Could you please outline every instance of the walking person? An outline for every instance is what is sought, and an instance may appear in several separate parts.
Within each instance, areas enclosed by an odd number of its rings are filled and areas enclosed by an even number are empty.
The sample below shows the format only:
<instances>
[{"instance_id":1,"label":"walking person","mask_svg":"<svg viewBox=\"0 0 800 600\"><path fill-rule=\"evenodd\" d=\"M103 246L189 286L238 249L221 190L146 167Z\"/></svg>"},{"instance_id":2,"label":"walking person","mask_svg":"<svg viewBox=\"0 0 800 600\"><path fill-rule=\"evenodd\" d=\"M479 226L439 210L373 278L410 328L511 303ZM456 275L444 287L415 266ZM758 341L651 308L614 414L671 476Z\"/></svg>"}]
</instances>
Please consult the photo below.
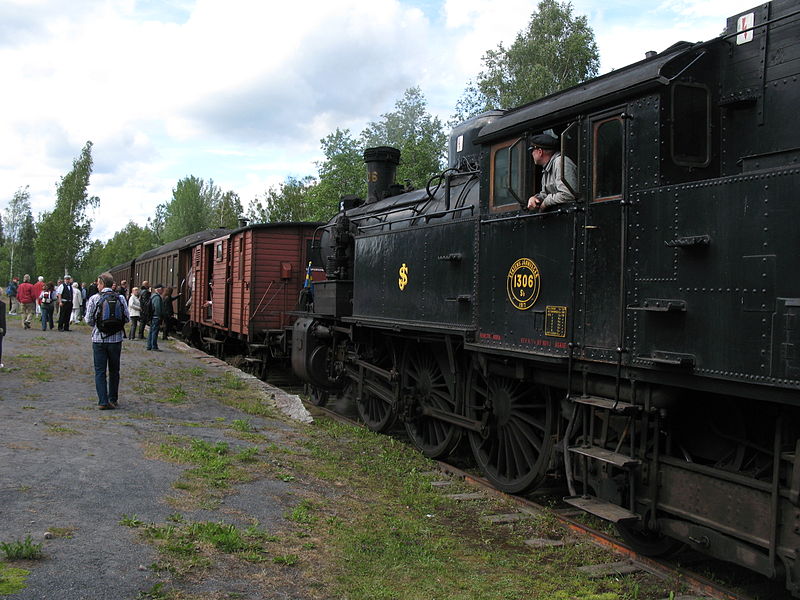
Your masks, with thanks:
<instances>
[{"instance_id":1,"label":"walking person","mask_svg":"<svg viewBox=\"0 0 800 600\"><path fill-rule=\"evenodd\" d=\"M10 305L8 315L16 315L19 307L17 297L17 292L19 284L19 278L16 276L14 276L7 286L6 291L7 297L8 295Z\"/></svg>"},{"instance_id":2,"label":"walking person","mask_svg":"<svg viewBox=\"0 0 800 600\"><path fill-rule=\"evenodd\" d=\"M82 299L80 319L85 320L85 313L87 298L87 287L85 281L80 284L81 297Z\"/></svg>"},{"instance_id":3,"label":"walking person","mask_svg":"<svg viewBox=\"0 0 800 600\"><path fill-rule=\"evenodd\" d=\"M71 318L70 323L79 323L80 319L81 308L83 299L79 286L77 282L72 282L73 294L73 305Z\"/></svg>"},{"instance_id":4,"label":"walking person","mask_svg":"<svg viewBox=\"0 0 800 600\"><path fill-rule=\"evenodd\" d=\"M3 368L4 366L2 362L2 345L3 339L5 335L6 329L6 306L4 302L0 299L0 368Z\"/></svg>"},{"instance_id":5,"label":"walking person","mask_svg":"<svg viewBox=\"0 0 800 600\"><path fill-rule=\"evenodd\" d=\"M161 351L158 347L158 336L160 324L162 316L163 306L163 297L162 299L163 288L163 284L157 284L153 292L150 297L150 311L150 329L147 341L146 349L159 352Z\"/></svg>"},{"instance_id":6,"label":"walking person","mask_svg":"<svg viewBox=\"0 0 800 600\"><path fill-rule=\"evenodd\" d=\"M44 288L45 283L43 276L39 276L36 283L33 284L34 292L34 297L36 298L35 307L35 313L37 317L41 315L40 305L38 300L41 293Z\"/></svg>"},{"instance_id":7,"label":"walking person","mask_svg":"<svg viewBox=\"0 0 800 600\"><path fill-rule=\"evenodd\" d=\"M131 291L131 295L129 299L129 311L131 322L130 333L129 340L135 340L141 313L141 306L138 287L133 287Z\"/></svg>"},{"instance_id":8,"label":"walking person","mask_svg":"<svg viewBox=\"0 0 800 600\"><path fill-rule=\"evenodd\" d=\"M32 317L35 312L36 297L34 294L34 288L30 281L30 274L25 274L23 278L23 283L19 285L17 292L17 300L22 307L23 321L23 325L24 329L30 329Z\"/></svg>"},{"instance_id":9,"label":"walking person","mask_svg":"<svg viewBox=\"0 0 800 600\"><path fill-rule=\"evenodd\" d=\"M65 275L63 283L56 289L58 300L59 313L58 322L58 331L70 331L69 327L72 314L73 298L73 294L72 279L70 275Z\"/></svg>"},{"instance_id":10,"label":"walking person","mask_svg":"<svg viewBox=\"0 0 800 600\"><path fill-rule=\"evenodd\" d=\"M170 332L175 330L175 321L173 303L180 296L180 292L177 296L172 297L173 287L168 287L163 297L163 333L163 340L167 340Z\"/></svg>"},{"instance_id":11,"label":"walking person","mask_svg":"<svg viewBox=\"0 0 800 600\"><path fill-rule=\"evenodd\" d=\"M139 297L141 308L139 331L139 337L144 339L144 334L145 326L150 322L150 300L151 294L149 281L143 280L141 285Z\"/></svg>"},{"instance_id":12,"label":"walking person","mask_svg":"<svg viewBox=\"0 0 800 600\"><path fill-rule=\"evenodd\" d=\"M122 328L130 319L127 304L124 298L112 291L113 277L109 272L100 274L97 281L100 292L89 299L86 309L86 322L93 327L92 336L92 344L95 374L95 382L100 411L118 408L119 377L122 346Z\"/></svg>"},{"instance_id":13,"label":"walking person","mask_svg":"<svg viewBox=\"0 0 800 600\"><path fill-rule=\"evenodd\" d=\"M54 291L55 287L53 282L49 282L45 284L43 289L39 296L38 301L41 312L42 331L46 331L48 324L51 331L54 327L53 316L56 300Z\"/></svg>"}]
</instances>

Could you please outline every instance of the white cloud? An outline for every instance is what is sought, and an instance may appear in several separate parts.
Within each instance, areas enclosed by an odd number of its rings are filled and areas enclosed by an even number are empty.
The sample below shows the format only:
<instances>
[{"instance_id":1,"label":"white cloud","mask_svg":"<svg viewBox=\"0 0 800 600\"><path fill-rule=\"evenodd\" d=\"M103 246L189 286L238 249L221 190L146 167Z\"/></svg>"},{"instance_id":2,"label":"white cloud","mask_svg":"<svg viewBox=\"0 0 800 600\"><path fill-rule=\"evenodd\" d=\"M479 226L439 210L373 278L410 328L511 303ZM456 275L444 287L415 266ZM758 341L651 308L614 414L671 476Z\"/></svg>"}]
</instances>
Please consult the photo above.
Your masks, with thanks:
<instances>
[{"instance_id":1,"label":"white cloud","mask_svg":"<svg viewBox=\"0 0 800 600\"><path fill-rule=\"evenodd\" d=\"M0 207L19 187L30 185L34 212L52 208L56 183L67 171L87 140L93 140L95 167L90 193L101 197L94 235L105 239L132 219L143 225L158 203L168 201L179 178L193 174L238 192L244 204L288 175L314 174L320 139L340 126L358 134L366 122L389 110L407 87L420 85L433 112L446 120L469 79L479 73L481 56L502 41L509 45L536 9L537 0L443 0L412 5L413 0L351 0L272 3L243 0L201 0L167 4L153 0L4 0L0 5L0 80L5 83L0 105L4 118L0 123ZM596 34L605 71L640 59L648 49L662 50L679 39L698 40L716 36L724 26L724 17L739 10L740 0L676 0L648 8L629 0L616 0L599 6L591 0L574 0L576 14L587 14Z\"/></svg>"}]
</instances>

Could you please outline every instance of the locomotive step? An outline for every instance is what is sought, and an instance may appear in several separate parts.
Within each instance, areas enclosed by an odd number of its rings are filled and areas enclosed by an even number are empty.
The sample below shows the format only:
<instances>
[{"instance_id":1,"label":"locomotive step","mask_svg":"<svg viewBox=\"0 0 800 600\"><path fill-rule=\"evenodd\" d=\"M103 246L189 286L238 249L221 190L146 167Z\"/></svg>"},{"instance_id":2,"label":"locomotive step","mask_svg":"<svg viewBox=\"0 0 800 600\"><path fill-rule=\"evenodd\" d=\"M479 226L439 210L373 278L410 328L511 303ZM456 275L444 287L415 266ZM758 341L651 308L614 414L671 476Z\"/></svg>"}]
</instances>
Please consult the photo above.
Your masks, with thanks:
<instances>
[{"instance_id":1,"label":"locomotive step","mask_svg":"<svg viewBox=\"0 0 800 600\"><path fill-rule=\"evenodd\" d=\"M599 499L591 496L575 496L573 497L566 497L563 499L566 503L605 520L615 523L638 520L639 516L619 506Z\"/></svg>"},{"instance_id":2,"label":"locomotive step","mask_svg":"<svg viewBox=\"0 0 800 600\"><path fill-rule=\"evenodd\" d=\"M638 412L643 408L639 406L621 401L617 401L607 398L585 395L587 396L571 396L570 399L574 402L581 404L603 409L611 410L615 412L624 413Z\"/></svg>"},{"instance_id":3,"label":"locomotive step","mask_svg":"<svg viewBox=\"0 0 800 600\"><path fill-rule=\"evenodd\" d=\"M575 446L569 448L569 451L581 455L597 460L608 463L623 469L633 469L639 465L640 461L629 456L598 447L592 446Z\"/></svg>"}]
</instances>

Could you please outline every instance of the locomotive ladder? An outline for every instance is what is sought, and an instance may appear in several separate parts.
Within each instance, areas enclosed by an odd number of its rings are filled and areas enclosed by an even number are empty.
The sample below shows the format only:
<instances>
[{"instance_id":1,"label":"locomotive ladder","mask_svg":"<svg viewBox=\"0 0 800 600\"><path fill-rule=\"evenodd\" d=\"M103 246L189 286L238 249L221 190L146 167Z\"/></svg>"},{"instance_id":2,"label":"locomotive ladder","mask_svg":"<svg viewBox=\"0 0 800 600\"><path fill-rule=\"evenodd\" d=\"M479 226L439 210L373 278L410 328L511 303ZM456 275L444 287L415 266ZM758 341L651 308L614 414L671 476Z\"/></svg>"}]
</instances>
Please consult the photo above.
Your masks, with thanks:
<instances>
[{"instance_id":1,"label":"locomotive ladder","mask_svg":"<svg viewBox=\"0 0 800 600\"><path fill-rule=\"evenodd\" d=\"M642 406L620 400L623 356L628 351L624 348L626 308L626 275L629 201L624 198L620 200L619 278L617 364L613 399L588 394L587 373L583 372L582 393L573 395L572 384L574 353L579 346L575 341L574 331L570 331L571 337L568 372L567 399L573 403L573 410L564 439L564 459L568 483L571 496L563 499L569 504L606 520L616 523L636 521L640 518L634 511L636 473L642 464L640 460L621 452L627 436L630 453L634 454L636 447L636 418L642 411ZM615 468L627 473L630 510L588 494L589 462L602 464L601 468ZM627 423L613 450L608 448L609 421L613 414L628 415ZM582 475L582 494L576 495L571 468L570 455L580 456ZM582 410L582 443L569 447L573 428L579 416ZM572 278L573 283L572 296L573 306L577 295L577 243L573 243ZM606 415L599 436L595 434L596 414L604 411ZM575 219L575 241L579 236L579 220ZM647 436L647 420L641 434ZM631 398L635 398L635 387L632 383ZM584 230L594 227L586 223ZM584 254L588 245L583 244ZM586 264L585 254L582 263Z\"/></svg>"}]
</instances>

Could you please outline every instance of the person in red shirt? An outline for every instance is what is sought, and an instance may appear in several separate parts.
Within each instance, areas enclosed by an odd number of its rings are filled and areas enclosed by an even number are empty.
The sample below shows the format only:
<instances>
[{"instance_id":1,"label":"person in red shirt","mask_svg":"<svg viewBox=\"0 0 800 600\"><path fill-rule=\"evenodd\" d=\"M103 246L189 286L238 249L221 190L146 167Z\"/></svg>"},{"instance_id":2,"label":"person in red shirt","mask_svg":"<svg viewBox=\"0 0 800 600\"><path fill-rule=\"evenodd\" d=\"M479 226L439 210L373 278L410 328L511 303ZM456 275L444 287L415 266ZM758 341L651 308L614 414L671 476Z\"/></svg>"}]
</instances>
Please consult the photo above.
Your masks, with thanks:
<instances>
[{"instance_id":1,"label":"person in red shirt","mask_svg":"<svg viewBox=\"0 0 800 600\"><path fill-rule=\"evenodd\" d=\"M23 278L23 283L19 285L17 292L17 297L18 301L22 307L23 321L23 325L24 329L30 329L31 325L31 320L35 310L34 308L37 297L34 293L34 287L30 282L30 274L25 274Z\"/></svg>"},{"instance_id":2,"label":"person in red shirt","mask_svg":"<svg viewBox=\"0 0 800 600\"><path fill-rule=\"evenodd\" d=\"M37 282L33 284L35 301L35 310L37 316L41 314L40 306L40 302L39 298L44 287L44 278L41 276L39 276Z\"/></svg>"}]
</instances>

